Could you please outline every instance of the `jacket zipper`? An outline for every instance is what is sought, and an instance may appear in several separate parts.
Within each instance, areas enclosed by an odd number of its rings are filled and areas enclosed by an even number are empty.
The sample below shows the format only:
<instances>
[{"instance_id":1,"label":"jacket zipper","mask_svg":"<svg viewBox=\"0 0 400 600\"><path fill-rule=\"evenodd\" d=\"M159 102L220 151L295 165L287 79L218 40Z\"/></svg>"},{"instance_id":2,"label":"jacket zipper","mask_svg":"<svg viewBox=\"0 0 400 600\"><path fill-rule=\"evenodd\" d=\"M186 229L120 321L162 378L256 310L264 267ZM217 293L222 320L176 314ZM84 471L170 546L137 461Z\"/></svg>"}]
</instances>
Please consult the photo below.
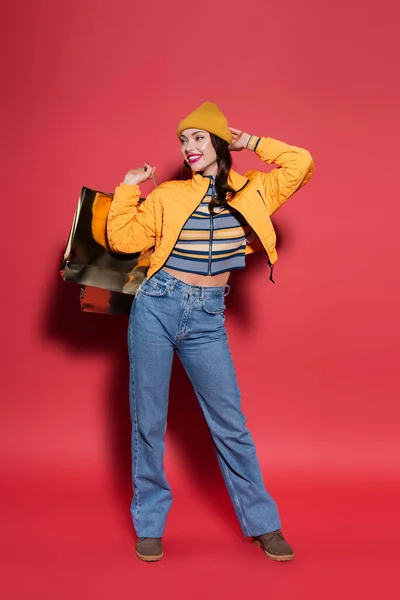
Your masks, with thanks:
<instances>
[{"instance_id":1,"label":"jacket zipper","mask_svg":"<svg viewBox=\"0 0 400 600\"><path fill-rule=\"evenodd\" d=\"M168 260L172 253L184 227L187 221L187 218L186 220L183 224L176 238L172 247L171 251L162 264L153 274L152 277L160 270L161 270ZM204 195L197 206L202 202L207 195L211 184L211 180L210 180L205 194ZM190 214L188 218L191 216Z\"/></svg>"},{"instance_id":2,"label":"jacket zipper","mask_svg":"<svg viewBox=\"0 0 400 600\"><path fill-rule=\"evenodd\" d=\"M273 278L273 273L274 265L271 263L267 249L265 249L267 253L268 259L268 264L270 269L270 273L269 278L271 282L275 284L275 282ZM257 190L258 193L264 204L265 206L265 202L260 190Z\"/></svg>"},{"instance_id":3,"label":"jacket zipper","mask_svg":"<svg viewBox=\"0 0 400 600\"><path fill-rule=\"evenodd\" d=\"M209 250L209 256L208 271L208 275L211 276L212 260L212 254L213 234L213 216L210 212L210 231Z\"/></svg>"}]
</instances>

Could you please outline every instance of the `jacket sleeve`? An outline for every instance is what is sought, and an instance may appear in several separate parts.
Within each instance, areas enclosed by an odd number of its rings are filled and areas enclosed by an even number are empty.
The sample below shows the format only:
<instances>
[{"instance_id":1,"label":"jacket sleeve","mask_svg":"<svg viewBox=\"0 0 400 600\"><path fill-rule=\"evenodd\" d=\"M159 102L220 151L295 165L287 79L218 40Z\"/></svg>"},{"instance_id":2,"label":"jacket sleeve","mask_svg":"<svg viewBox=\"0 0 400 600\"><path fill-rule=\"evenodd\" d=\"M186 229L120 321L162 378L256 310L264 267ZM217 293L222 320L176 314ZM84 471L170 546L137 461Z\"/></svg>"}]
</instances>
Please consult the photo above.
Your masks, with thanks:
<instances>
[{"instance_id":1,"label":"jacket sleeve","mask_svg":"<svg viewBox=\"0 0 400 600\"><path fill-rule=\"evenodd\" d=\"M286 144L271 138L266 138L262 137L257 144L255 151L261 160L270 164L276 164L278 167L267 173L259 172L264 190L264 198L270 215L283 205L290 196L309 181L314 171L314 165L313 160L310 154L307 150Z\"/></svg>"},{"instance_id":2,"label":"jacket sleeve","mask_svg":"<svg viewBox=\"0 0 400 600\"><path fill-rule=\"evenodd\" d=\"M140 191L139 186L122 183L115 190L114 197L109 212L107 222L107 230L108 244L112 251L122 253L132 253L143 252L155 246L155 202L156 190L154 190L148 195L146 199L139 204L140 196Z\"/></svg>"}]
</instances>

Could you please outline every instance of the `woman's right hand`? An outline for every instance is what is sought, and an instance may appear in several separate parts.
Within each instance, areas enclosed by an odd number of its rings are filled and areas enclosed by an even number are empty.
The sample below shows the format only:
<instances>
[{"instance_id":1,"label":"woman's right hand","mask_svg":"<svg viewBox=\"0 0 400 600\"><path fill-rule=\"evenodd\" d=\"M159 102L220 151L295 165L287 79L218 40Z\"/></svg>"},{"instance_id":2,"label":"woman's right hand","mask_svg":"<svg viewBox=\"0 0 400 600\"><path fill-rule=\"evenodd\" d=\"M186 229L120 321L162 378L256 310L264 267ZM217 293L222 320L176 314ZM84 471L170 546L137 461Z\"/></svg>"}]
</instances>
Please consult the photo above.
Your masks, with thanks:
<instances>
[{"instance_id":1,"label":"woman's right hand","mask_svg":"<svg viewBox=\"0 0 400 600\"><path fill-rule=\"evenodd\" d=\"M139 185L150 179L154 174L156 167L152 167L149 163L145 163L145 165L139 168L130 170L125 176L124 183L130 185Z\"/></svg>"}]
</instances>

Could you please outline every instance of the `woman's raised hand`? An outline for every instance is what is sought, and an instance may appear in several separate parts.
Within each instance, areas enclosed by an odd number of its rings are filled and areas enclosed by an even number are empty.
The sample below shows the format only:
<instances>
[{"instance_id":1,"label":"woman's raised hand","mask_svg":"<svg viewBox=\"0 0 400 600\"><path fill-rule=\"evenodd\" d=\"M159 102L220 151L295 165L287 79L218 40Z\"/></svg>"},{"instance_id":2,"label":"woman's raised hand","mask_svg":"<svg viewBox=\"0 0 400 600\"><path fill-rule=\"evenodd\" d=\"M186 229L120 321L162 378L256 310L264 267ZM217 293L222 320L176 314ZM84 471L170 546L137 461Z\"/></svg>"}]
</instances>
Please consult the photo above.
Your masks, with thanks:
<instances>
[{"instance_id":1,"label":"woman's raised hand","mask_svg":"<svg viewBox=\"0 0 400 600\"><path fill-rule=\"evenodd\" d=\"M145 182L151 178L154 174L156 167L152 167L149 163L145 163L145 165L139 168L130 170L126 175L123 183L130 185L139 185Z\"/></svg>"},{"instance_id":2,"label":"woman's raised hand","mask_svg":"<svg viewBox=\"0 0 400 600\"><path fill-rule=\"evenodd\" d=\"M251 137L251 135L235 128L229 127L232 134L232 142L230 145L230 151L240 151L245 149Z\"/></svg>"}]
</instances>

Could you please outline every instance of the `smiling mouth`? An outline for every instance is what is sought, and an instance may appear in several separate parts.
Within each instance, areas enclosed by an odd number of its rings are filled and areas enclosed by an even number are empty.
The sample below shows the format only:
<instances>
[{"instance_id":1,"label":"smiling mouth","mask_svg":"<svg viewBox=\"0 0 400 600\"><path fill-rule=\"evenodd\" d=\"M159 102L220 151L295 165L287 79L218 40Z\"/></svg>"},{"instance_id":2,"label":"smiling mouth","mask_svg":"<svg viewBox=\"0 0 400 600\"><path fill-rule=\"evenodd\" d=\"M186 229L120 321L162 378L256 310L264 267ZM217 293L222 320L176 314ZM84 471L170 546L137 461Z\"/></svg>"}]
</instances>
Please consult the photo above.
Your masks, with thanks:
<instances>
[{"instance_id":1,"label":"smiling mouth","mask_svg":"<svg viewBox=\"0 0 400 600\"><path fill-rule=\"evenodd\" d=\"M195 163L196 162L202 158L202 155L200 154L192 154L187 157L187 161L191 164Z\"/></svg>"}]
</instances>

